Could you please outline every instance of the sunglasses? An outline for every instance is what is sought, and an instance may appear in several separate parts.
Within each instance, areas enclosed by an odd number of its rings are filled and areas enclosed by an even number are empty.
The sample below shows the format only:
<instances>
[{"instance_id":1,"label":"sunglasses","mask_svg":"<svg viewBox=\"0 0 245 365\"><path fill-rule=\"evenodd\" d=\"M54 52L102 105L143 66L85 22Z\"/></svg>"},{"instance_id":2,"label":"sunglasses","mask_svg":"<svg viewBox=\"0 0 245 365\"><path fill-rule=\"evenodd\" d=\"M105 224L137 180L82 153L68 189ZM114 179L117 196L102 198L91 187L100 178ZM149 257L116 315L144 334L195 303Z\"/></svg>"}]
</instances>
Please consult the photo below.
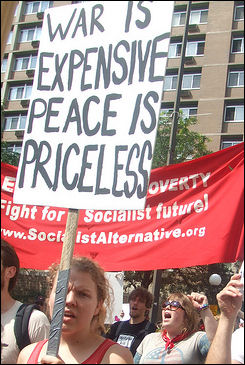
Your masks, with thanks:
<instances>
[{"instance_id":1,"label":"sunglasses","mask_svg":"<svg viewBox=\"0 0 245 365\"><path fill-rule=\"evenodd\" d=\"M165 310L169 305L169 309L172 311L175 311L179 309L180 308L184 310L184 309L181 304L177 301L173 301L169 302L170 301L165 301L162 305L162 309Z\"/></svg>"}]
</instances>

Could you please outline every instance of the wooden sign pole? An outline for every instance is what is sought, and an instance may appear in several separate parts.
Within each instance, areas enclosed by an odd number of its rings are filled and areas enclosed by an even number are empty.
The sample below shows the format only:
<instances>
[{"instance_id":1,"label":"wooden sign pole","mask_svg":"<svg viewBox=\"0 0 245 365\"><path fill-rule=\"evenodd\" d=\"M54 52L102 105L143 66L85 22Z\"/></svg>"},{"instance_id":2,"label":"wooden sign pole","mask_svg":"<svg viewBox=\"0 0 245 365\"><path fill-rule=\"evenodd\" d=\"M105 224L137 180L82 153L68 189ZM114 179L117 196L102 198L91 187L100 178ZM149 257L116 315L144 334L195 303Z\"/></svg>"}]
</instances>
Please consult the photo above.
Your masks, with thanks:
<instances>
[{"instance_id":1,"label":"wooden sign pole","mask_svg":"<svg viewBox=\"0 0 245 365\"><path fill-rule=\"evenodd\" d=\"M2 63L4 52L6 46L6 42L8 38L10 32L16 7L18 3L18 1L1 1L1 63Z\"/></svg>"},{"instance_id":2,"label":"wooden sign pole","mask_svg":"<svg viewBox=\"0 0 245 365\"><path fill-rule=\"evenodd\" d=\"M71 262L73 255L75 241L78 222L79 210L77 209L69 209L67 219L64 240L62 250L60 265L57 282L55 300L51 323L49 338L48 342L47 355L55 356L57 357L59 348L64 312L69 280Z\"/></svg>"}]
</instances>

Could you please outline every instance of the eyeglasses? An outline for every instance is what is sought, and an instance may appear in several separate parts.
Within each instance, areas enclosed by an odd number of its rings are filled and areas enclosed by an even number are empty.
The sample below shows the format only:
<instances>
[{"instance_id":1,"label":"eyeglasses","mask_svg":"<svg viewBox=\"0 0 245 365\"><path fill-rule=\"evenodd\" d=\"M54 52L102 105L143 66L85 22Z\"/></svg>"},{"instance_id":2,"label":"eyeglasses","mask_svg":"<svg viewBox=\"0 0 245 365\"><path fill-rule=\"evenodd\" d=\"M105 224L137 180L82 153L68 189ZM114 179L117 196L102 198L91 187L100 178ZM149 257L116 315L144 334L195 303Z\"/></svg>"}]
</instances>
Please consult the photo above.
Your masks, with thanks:
<instances>
[{"instance_id":1,"label":"eyeglasses","mask_svg":"<svg viewBox=\"0 0 245 365\"><path fill-rule=\"evenodd\" d=\"M169 306L169 308L171 311L175 311L179 309L180 308L184 310L184 309L178 301L174 301L168 302L170 301L165 301L162 305L162 309L165 310L167 309L165 308Z\"/></svg>"}]
</instances>

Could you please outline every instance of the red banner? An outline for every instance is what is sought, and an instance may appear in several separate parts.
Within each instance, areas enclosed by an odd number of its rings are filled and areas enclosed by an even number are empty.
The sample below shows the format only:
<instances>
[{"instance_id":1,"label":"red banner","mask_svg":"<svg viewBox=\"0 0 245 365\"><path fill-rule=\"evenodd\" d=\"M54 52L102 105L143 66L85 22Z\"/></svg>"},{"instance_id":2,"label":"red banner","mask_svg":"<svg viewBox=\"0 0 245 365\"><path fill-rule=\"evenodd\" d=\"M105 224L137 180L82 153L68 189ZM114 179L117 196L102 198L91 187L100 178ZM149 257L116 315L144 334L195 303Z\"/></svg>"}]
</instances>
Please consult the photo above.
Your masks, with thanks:
<instances>
[{"instance_id":1,"label":"red banner","mask_svg":"<svg viewBox=\"0 0 245 365\"><path fill-rule=\"evenodd\" d=\"M167 166L152 170L147 195L145 210L113 211L107 210L80 210L74 253L94 258L107 271L165 269L243 260L244 194L244 142L237 145L194 160L176 165ZM14 246L20 259L21 267L36 269L47 269L50 264L60 260L67 216L67 209L42 206L19 205L13 203L13 193L17 168L6 164L2 164L1 182L2 186L1 200L2 220L1 237Z\"/></svg>"}]
</instances>

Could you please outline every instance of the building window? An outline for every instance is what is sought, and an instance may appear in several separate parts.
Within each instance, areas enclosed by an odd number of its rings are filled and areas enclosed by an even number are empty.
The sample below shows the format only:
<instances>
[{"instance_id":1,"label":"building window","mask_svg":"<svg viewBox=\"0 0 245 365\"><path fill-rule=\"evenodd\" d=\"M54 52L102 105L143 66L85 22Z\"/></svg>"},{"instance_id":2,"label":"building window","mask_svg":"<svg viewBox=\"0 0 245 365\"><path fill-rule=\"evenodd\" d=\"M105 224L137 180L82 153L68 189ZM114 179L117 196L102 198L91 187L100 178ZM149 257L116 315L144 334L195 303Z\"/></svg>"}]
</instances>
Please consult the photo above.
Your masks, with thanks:
<instances>
[{"instance_id":1,"label":"building window","mask_svg":"<svg viewBox=\"0 0 245 365\"><path fill-rule=\"evenodd\" d=\"M204 10L194 10L190 12L190 17L189 24L202 24L207 23L208 15L208 10L206 9Z\"/></svg>"},{"instance_id":2,"label":"building window","mask_svg":"<svg viewBox=\"0 0 245 365\"><path fill-rule=\"evenodd\" d=\"M1 73L2 73L6 72L7 68L7 64L8 58L3 58L1 66Z\"/></svg>"},{"instance_id":3,"label":"building window","mask_svg":"<svg viewBox=\"0 0 245 365\"><path fill-rule=\"evenodd\" d=\"M193 42L187 42L186 55L187 56L193 56L204 55L204 53L205 41L197 41Z\"/></svg>"},{"instance_id":4,"label":"building window","mask_svg":"<svg viewBox=\"0 0 245 365\"><path fill-rule=\"evenodd\" d=\"M12 43L13 34L13 30L11 30L8 36L8 38L6 44L7 45Z\"/></svg>"},{"instance_id":5,"label":"building window","mask_svg":"<svg viewBox=\"0 0 245 365\"><path fill-rule=\"evenodd\" d=\"M177 84L177 76L175 75L168 75L170 76L165 76L164 79L164 88L162 88L166 91L167 90L176 90Z\"/></svg>"},{"instance_id":6,"label":"building window","mask_svg":"<svg viewBox=\"0 0 245 365\"><path fill-rule=\"evenodd\" d=\"M169 48L168 54L168 58L173 58L180 57L181 53L182 43L170 43Z\"/></svg>"},{"instance_id":7,"label":"building window","mask_svg":"<svg viewBox=\"0 0 245 365\"><path fill-rule=\"evenodd\" d=\"M48 8L52 7L53 5L53 1L39 1L35 2L26 2L24 13L25 15L30 14L36 13L39 12L43 12Z\"/></svg>"},{"instance_id":8,"label":"building window","mask_svg":"<svg viewBox=\"0 0 245 365\"><path fill-rule=\"evenodd\" d=\"M185 74L184 76L183 74L182 85L182 90L199 89L200 89L201 74ZM177 75L166 75L164 79L164 86L163 90L165 91L176 90L177 86Z\"/></svg>"},{"instance_id":9,"label":"building window","mask_svg":"<svg viewBox=\"0 0 245 365\"><path fill-rule=\"evenodd\" d=\"M244 38L233 38L232 43L232 53L244 53Z\"/></svg>"},{"instance_id":10,"label":"building window","mask_svg":"<svg viewBox=\"0 0 245 365\"><path fill-rule=\"evenodd\" d=\"M244 86L244 71L229 71L228 78L228 87L240 87Z\"/></svg>"},{"instance_id":11,"label":"building window","mask_svg":"<svg viewBox=\"0 0 245 365\"><path fill-rule=\"evenodd\" d=\"M160 116L158 117L163 118L164 118L164 122L164 123L169 124L173 123L172 122L173 115L172 112L173 114L173 109L171 108L164 108L160 110ZM160 120L160 124L163 120L161 118Z\"/></svg>"},{"instance_id":12,"label":"building window","mask_svg":"<svg viewBox=\"0 0 245 365\"><path fill-rule=\"evenodd\" d=\"M36 67L37 56L31 55L30 56L24 57L19 57L15 59L14 70L15 71L19 71L29 69L35 69Z\"/></svg>"},{"instance_id":13,"label":"building window","mask_svg":"<svg viewBox=\"0 0 245 365\"><path fill-rule=\"evenodd\" d=\"M27 29L23 29L20 31L20 35L19 42L21 43L25 42L29 42L33 40L40 40L41 33L42 27L36 27L34 28Z\"/></svg>"},{"instance_id":14,"label":"building window","mask_svg":"<svg viewBox=\"0 0 245 365\"><path fill-rule=\"evenodd\" d=\"M197 115L197 107L182 107L181 106L180 111L182 111L183 115L183 118L188 118L193 117Z\"/></svg>"},{"instance_id":15,"label":"building window","mask_svg":"<svg viewBox=\"0 0 245 365\"><path fill-rule=\"evenodd\" d=\"M181 107L180 106L179 111L182 111L182 114L183 118L189 118L197 115L197 107ZM161 111L160 111L162 115L160 116L166 116L170 117L174 110L173 108L161 108Z\"/></svg>"},{"instance_id":16,"label":"building window","mask_svg":"<svg viewBox=\"0 0 245 365\"><path fill-rule=\"evenodd\" d=\"M20 5L17 4L15 9L14 16L15 18L17 16L18 10L18 6Z\"/></svg>"},{"instance_id":17,"label":"building window","mask_svg":"<svg viewBox=\"0 0 245 365\"><path fill-rule=\"evenodd\" d=\"M7 99L11 101L13 100L30 99L30 97L32 89L32 85L26 85L26 84L22 86L10 87L9 92L9 99Z\"/></svg>"},{"instance_id":18,"label":"building window","mask_svg":"<svg viewBox=\"0 0 245 365\"><path fill-rule=\"evenodd\" d=\"M160 116L165 117L167 116L168 117L172 116L171 115L172 112L173 114L173 108L161 108L160 112Z\"/></svg>"},{"instance_id":19,"label":"building window","mask_svg":"<svg viewBox=\"0 0 245 365\"><path fill-rule=\"evenodd\" d=\"M186 56L199 56L204 55L205 41L196 41L192 42L187 42L186 51L185 57ZM168 58L176 58L181 56L182 43L170 43L169 47Z\"/></svg>"},{"instance_id":20,"label":"building window","mask_svg":"<svg viewBox=\"0 0 245 365\"><path fill-rule=\"evenodd\" d=\"M8 144L6 150L9 152L15 152L21 154L22 144L16 143L17 144L10 143L12 144Z\"/></svg>"},{"instance_id":21,"label":"building window","mask_svg":"<svg viewBox=\"0 0 245 365\"><path fill-rule=\"evenodd\" d=\"M190 13L189 25L190 24L206 24L208 20L208 10L206 9L202 9L204 10L192 10ZM172 25L173 26L178 26L185 25L186 17L186 12L175 12L174 14L173 12Z\"/></svg>"},{"instance_id":22,"label":"building window","mask_svg":"<svg viewBox=\"0 0 245 365\"><path fill-rule=\"evenodd\" d=\"M238 21L240 20L244 20L244 5L237 5L236 7L235 5L234 20Z\"/></svg>"},{"instance_id":23,"label":"building window","mask_svg":"<svg viewBox=\"0 0 245 365\"><path fill-rule=\"evenodd\" d=\"M234 146L242 142L242 140L232 140L232 138L231 136L229 140L222 141L221 144L221 149L223 149Z\"/></svg>"},{"instance_id":24,"label":"building window","mask_svg":"<svg viewBox=\"0 0 245 365\"><path fill-rule=\"evenodd\" d=\"M244 105L228 105L230 106L226 106L225 111L225 122L244 122Z\"/></svg>"},{"instance_id":25,"label":"building window","mask_svg":"<svg viewBox=\"0 0 245 365\"><path fill-rule=\"evenodd\" d=\"M9 116L5 118L4 129L5 131L20 130L24 130L25 128L26 120L27 116L25 115L16 115L14 116Z\"/></svg>"},{"instance_id":26,"label":"building window","mask_svg":"<svg viewBox=\"0 0 245 365\"><path fill-rule=\"evenodd\" d=\"M176 26L185 25L186 13L187 12L175 12L174 14L173 12L172 22L172 26Z\"/></svg>"},{"instance_id":27,"label":"building window","mask_svg":"<svg viewBox=\"0 0 245 365\"><path fill-rule=\"evenodd\" d=\"M184 76L183 74L182 86L182 90L191 89L200 89L201 74L185 74Z\"/></svg>"}]
</instances>

